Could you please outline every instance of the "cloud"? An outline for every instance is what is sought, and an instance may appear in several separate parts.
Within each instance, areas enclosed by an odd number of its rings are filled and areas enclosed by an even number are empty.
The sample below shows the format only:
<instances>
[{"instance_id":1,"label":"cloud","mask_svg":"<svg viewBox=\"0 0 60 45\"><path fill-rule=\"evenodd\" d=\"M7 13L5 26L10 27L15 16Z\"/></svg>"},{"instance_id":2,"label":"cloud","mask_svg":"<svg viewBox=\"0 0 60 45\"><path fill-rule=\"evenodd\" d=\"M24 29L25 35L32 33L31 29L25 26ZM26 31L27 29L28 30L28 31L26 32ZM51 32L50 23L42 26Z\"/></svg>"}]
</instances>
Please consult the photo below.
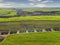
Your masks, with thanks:
<instances>
[{"instance_id":1,"label":"cloud","mask_svg":"<svg viewBox=\"0 0 60 45\"><path fill-rule=\"evenodd\" d=\"M3 2L5 0L0 0L0 2Z\"/></svg>"},{"instance_id":2,"label":"cloud","mask_svg":"<svg viewBox=\"0 0 60 45\"><path fill-rule=\"evenodd\" d=\"M31 3L37 3L43 1L41 0L27 0Z\"/></svg>"},{"instance_id":3,"label":"cloud","mask_svg":"<svg viewBox=\"0 0 60 45\"><path fill-rule=\"evenodd\" d=\"M34 7L42 7L42 8L46 6L45 4L36 4L38 5L34 5Z\"/></svg>"},{"instance_id":4,"label":"cloud","mask_svg":"<svg viewBox=\"0 0 60 45\"><path fill-rule=\"evenodd\" d=\"M9 5L11 4L6 4L0 3L0 8L1 8L5 7L3 8L13 7Z\"/></svg>"},{"instance_id":5,"label":"cloud","mask_svg":"<svg viewBox=\"0 0 60 45\"><path fill-rule=\"evenodd\" d=\"M29 4L34 7L46 7L46 4L50 2L54 2L51 0L28 0L31 2Z\"/></svg>"},{"instance_id":6,"label":"cloud","mask_svg":"<svg viewBox=\"0 0 60 45\"><path fill-rule=\"evenodd\" d=\"M41 0L28 0L31 1L43 1Z\"/></svg>"},{"instance_id":7,"label":"cloud","mask_svg":"<svg viewBox=\"0 0 60 45\"><path fill-rule=\"evenodd\" d=\"M38 4L33 3L29 3L30 6L35 7L45 7L46 5L47 4L36 3Z\"/></svg>"},{"instance_id":8,"label":"cloud","mask_svg":"<svg viewBox=\"0 0 60 45\"><path fill-rule=\"evenodd\" d=\"M33 6L34 4L35 3L30 3L28 4Z\"/></svg>"},{"instance_id":9,"label":"cloud","mask_svg":"<svg viewBox=\"0 0 60 45\"><path fill-rule=\"evenodd\" d=\"M5 3L0 3L0 8L10 8L14 6L12 5L16 3L11 2L7 2Z\"/></svg>"},{"instance_id":10,"label":"cloud","mask_svg":"<svg viewBox=\"0 0 60 45\"><path fill-rule=\"evenodd\" d=\"M26 7L24 6L28 7L27 6L26 4L21 4L13 2L7 2L3 3L0 3L0 8L13 8L22 7Z\"/></svg>"},{"instance_id":11,"label":"cloud","mask_svg":"<svg viewBox=\"0 0 60 45\"><path fill-rule=\"evenodd\" d=\"M53 0L29 0L29 2L36 3L44 3L53 2Z\"/></svg>"},{"instance_id":12,"label":"cloud","mask_svg":"<svg viewBox=\"0 0 60 45\"><path fill-rule=\"evenodd\" d=\"M30 2L26 3L22 3L10 2L2 2L5 0L0 0L0 8L5 7L3 8L7 8L18 7L46 7L46 3L50 2L54 2L51 0L27 0Z\"/></svg>"},{"instance_id":13,"label":"cloud","mask_svg":"<svg viewBox=\"0 0 60 45\"><path fill-rule=\"evenodd\" d=\"M30 1L29 5L31 5L33 7L45 7L46 5L47 4L42 4L41 1L43 0L28 0Z\"/></svg>"},{"instance_id":14,"label":"cloud","mask_svg":"<svg viewBox=\"0 0 60 45\"><path fill-rule=\"evenodd\" d=\"M53 0L46 0L44 1L41 2L44 3L53 2Z\"/></svg>"}]
</instances>

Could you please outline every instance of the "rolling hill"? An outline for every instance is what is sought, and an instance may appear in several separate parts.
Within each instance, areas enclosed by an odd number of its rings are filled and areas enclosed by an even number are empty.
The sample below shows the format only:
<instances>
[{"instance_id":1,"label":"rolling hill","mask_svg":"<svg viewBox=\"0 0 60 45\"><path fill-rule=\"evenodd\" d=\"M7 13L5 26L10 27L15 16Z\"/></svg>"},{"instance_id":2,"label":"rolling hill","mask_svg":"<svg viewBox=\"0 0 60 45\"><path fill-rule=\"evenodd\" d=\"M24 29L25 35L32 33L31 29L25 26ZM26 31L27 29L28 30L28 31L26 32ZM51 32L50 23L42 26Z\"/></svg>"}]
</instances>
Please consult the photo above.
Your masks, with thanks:
<instances>
[{"instance_id":1,"label":"rolling hill","mask_svg":"<svg viewBox=\"0 0 60 45\"><path fill-rule=\"evenodd\" d=\"M42 33L27 33L29 34L26 33L22 34L10 35L3 41L0 45L60 45L60 32L46 32Z\"/></svg>"}]
</instances>

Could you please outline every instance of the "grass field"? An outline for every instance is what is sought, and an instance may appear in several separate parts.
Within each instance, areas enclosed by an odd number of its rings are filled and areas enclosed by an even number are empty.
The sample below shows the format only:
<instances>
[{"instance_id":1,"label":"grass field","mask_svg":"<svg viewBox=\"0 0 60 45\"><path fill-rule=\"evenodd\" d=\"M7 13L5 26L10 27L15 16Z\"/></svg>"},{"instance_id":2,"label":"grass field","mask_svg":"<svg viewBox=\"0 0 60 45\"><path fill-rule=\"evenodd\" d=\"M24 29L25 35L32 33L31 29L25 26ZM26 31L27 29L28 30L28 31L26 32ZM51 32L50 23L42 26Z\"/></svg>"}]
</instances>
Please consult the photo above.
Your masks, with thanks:
<instances>
[{"instance_id":1,"label":"grass field","mask_svg":"<svg viewBox=\"0 0 60 45\"><path fill-rule=\"evenodd\" d=\"M0 16L15 16L16 15L16 11L11 9L0 9Z\"/></svg>"},{"instance_id":2,"label":"grass field","mask_svg":"<svg viewBox=\"0 0 60 45\"><path fill-rule=\"evenodd\" d=\"M60 32L43 32L45 33L41 32L43 33L30 33L26 34L28 33L24 34L21 34L11 35L6 38L0 45L60 45Z\"/></svg>"},{"instance_id":3,"label":"grass field","mask_svg":"<svg viewBox=\"0 0 60 45\"><path fill-rule=\"evenodd\" d=\"M19 16L21 17L17 17L9 18L0 18L0 22L4 22L15 21L22 21L26 20L24 21L29 20L60 20L60 16Z\"/></svg>"},{"instance_id":4,"label":"grass field","mask_svg":"<svg viewBox=\"0 0 60 45\"><path fill-rule=\"evenodd\" d=\"M5 32L5 30L10 31L8 30L12 31L11 30L13 31L18 30L25 30L24 26L29 29L40 28L53 28L58 27L59 29L60 25L60 16L23 16L19 17L9 18L0 18L0 30L4 30Z\"/></svg>"},{"instance_id":5,"label":"grass field","mask_svg":"<svg viewBox=\"0 0 60 45\"><path fill-rule=\"evenodd\" d=\"M18 17L4 18L0 18L0 31L12 31L21 30L25 30L27 28L28 29L32 29L30 30L34 29L38 29L37 30L41 28L41 29L44 28L56 28L54 27L60 28L60 16L20 16ZM0 43L0 45L60 45L60 32L40 32L38 33L27 33L15 34L9 35L5 40ZM0 10L1 14L0 12L0 16L15 16L16 15L16 11L14 10L10 10L2 9L4 10ZM38 11L36 10L41 11L48 11L46 12L51 11L58 11L56 10L60 11L60 7L59 9L54 8L56 9L51 8L53 9L46 9L48 8L42 9L44 8L41 9L37 8L39 9L35 9L31 8L33 9L27 9L25 10L24 8L24 11L33 12L34 11ZM1 36L0 38L2 38ZM7 14L7 12L8 12L8 13Z\"/></svg>"}]
</instances>

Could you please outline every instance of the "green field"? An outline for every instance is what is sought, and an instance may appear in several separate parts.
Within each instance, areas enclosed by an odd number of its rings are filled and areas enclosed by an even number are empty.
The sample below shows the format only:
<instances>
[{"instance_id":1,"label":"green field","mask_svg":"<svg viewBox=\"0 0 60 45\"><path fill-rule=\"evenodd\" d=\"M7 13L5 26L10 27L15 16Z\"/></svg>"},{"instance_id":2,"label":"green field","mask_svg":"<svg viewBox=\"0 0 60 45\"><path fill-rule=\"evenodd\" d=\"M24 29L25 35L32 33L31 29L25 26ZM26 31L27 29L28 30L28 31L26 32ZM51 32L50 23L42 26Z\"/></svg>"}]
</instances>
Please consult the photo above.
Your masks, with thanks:
<instances>
[{"instance_id":1,"label":"green field","mask_svg":"<svg viewBox=\"0 0 60 45\"><path fill-rule=\"evenodd\" d=\"M0 45L60 45L60 32L43 32L45 33L41 32L43 33L27 33L29 34L26 33L22 34L10 35L3 41Z\"/></svg>"},{"instance_id":2,"label":"green field","mask_svg":"<svg viewBox=\"0 0 60 45\"><path fill-rule=\"evenodd\" d=\"M31 29L38 28L36 29L42 28L40 29L45 28L59 28L60 26L60 16L22 16L20 17L8 18L0 18L0 30L3 31L1 30L8 31L12 31L21 30L25 30L25 26L27 29Z\"/></svg>"},{"instance_id":3,"label":"green field","mask_svg":"<svg viewBox=\"0 0 60 45\"><path fill-rule=\"evenodd\" d=\"M60 20L60 16L19 16L21 17L17 17L7 18L0 18L0 22L4 22L15 21L22 21L33 20Z\"/></svg>"},{"instance_id":4,"label":"green field","mask_svg":"<svg viewBox=\"0 0 60 45\"><path fill-rule=\"evenodd\" d=\"M27 16L29 15L25 16L17 16L17 14L16 10L8 9L0 9L0 16L9 16L9 18L0 18L0 31L15 31L20 30L18 31L32 30L36 29L37 30L42 30L43 28L47 30L47 28L60 28L60 16L56 15L58 16L55 15L55 16L50 15L52 16ZM60 29L58 30L53 30L58 32L48 32L50 31L44 32L31 33L27 33L15 34L10 35L0 43L0 45L60 45L60 32L57 31L60 31ZM50 11L60 11L60 8L35 8L37 9L33 8L29 9L28 7L28 9L24 9L22 10L30 12L37 11L43 11L45 12L48 11L46 12ZM0 37L1 40L3 38L1 37ZM13 17L10 17L11 16ZM60 13L60 12L59 12L59 13Z\"/></svg>"},{"instance_id":5,"label":"green field","mask_svg":"<svg viewBox=\"0 0 60 45\"><path fill-rule=\"evenodd\" d=\"M16 10L8 9L0 9L0 16L15 16L16 14Z\"/></svg>"}]
</instances>

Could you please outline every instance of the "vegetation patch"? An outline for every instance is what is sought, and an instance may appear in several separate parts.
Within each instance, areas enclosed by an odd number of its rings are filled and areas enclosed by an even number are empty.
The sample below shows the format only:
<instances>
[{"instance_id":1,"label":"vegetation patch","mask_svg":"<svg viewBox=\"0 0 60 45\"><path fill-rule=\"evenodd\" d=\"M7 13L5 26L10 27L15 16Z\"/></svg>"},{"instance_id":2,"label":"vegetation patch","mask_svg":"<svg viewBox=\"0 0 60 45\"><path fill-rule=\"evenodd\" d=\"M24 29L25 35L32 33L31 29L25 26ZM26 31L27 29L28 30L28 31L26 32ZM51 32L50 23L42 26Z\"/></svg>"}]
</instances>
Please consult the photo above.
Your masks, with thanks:
<instances>
[{"instance_id":1,"label":"vegetation patch","mask_svg":"<svg viewBox=\"0 0 60 45\"><path fill-rule=\"evenodd\" d=\"M12 16L16 16L16 10L8 9L0 9L0 17L7 17Z\"/></svg>"},{"instance_id":2,"label":"vegetation patch","mask_svg":"<svg viewBox=\"0 0 60 45\"><path fill-rule=\"evenodd\" d=\"M26 34L28 33L24 34L19 34L13 35L9 35L6 40L3 41L0 45L60 45L60 32L43 32L45 33L42 32L40 33L30 33Z\"/></svg>"},{"instance_id":3,"label":"vegetation patch","mask_svg":"<svg viewBox=\"0 0 60 45\"><path fill-rule=\"evenodd\" d=\"M17 17L7 18L0 18L0 22L5 22L16 21L22 21L33 20L60 20L60 16L19 16L21 17Z\"/></svg>"}]
</instances>

